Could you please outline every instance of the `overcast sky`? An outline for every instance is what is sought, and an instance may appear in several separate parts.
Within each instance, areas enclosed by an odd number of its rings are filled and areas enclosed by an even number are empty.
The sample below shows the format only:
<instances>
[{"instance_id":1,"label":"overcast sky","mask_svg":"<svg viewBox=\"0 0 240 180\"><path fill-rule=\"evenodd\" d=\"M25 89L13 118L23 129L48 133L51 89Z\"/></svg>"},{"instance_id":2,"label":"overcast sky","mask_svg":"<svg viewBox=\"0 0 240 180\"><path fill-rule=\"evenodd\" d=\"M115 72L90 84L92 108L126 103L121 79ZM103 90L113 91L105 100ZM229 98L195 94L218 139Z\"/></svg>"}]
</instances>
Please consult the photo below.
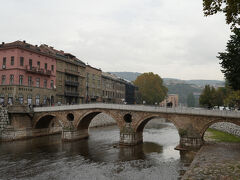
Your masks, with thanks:
<instances>
[{"instance_id":1,"label":"overcast sky","mask_svg":"<svg viewBox=\"0 0 240 180\"><path fill-rule=\"evenodd\" d=\"M224 51L230 34L229 26L225 25L225 17L222 15L216 15L209 17L204 17L202 10L202 0L90 0L0 0L1 4L0 9L0 40L6 42L11 42L17 40L25 40L32 44L47 44L57 49L72 53L85 62L104 71L121 71L144 72L153 72L158 74L162 77L185 79L212 79L223 80L223 75L220 70L219 60L216 57L218 52Z\"/></svg>"}]
</instances>

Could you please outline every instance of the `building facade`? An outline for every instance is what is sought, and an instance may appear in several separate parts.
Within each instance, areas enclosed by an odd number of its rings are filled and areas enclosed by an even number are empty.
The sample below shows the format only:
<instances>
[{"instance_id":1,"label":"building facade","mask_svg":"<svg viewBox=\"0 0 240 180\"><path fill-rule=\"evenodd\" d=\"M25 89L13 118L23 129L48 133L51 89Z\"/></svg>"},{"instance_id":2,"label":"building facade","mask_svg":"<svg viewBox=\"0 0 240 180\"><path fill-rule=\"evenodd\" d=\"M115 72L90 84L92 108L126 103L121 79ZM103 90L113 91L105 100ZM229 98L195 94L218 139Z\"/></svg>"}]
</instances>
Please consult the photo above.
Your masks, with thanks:
<instances>
[{"instance_id":1,"label":"building facade","mask_svg":"<svg viewBox=\"0 0 240 180\"><path fill-rule=\"evenodd\" d=\"M136 87L131 83L112 74L104 72L98 69L86 64L73 55L60 50L57 50L50 46L43 44L39 46L30 44L23 41L16 41L12 43L0 43L0 104L8 105L17 104L41 106L59 104L76 104L94 102L121 103L134 104L135 102Z\"/></svg>"},{"instance_id":2,"label":"building facade","mask_svg":"<svg viewBox=\"0 0 240 180\"><path fill-rule=\"evenodd\" d=\"M59 51L55 49L52 47L45 45L41 45L40 47L46 51L54 56L55 56L56 62L56 69L57 73L56 78L56 88L57 86L56 94L57 102L60 104L75 104L84 103L85 97L85 92L86 70L86 65L82 61L78 59L73 55L69 53L65 53L64 51Z\"/></svg>"},{"instance_id":3,"label":"building facade","mask_svg":"<svg viewBox=\"0 0 240 180\"><path fill-rule=\"evenodd\" d=\"M120 104L125 102L125 84L124 80L123 80L116 76L112 74L104 72L102 72L102 102L113 103L120 103Z\"/></svg>"},{"instance_id":4,"label":"building facade","mask_svg":"<svg viewBox=\"0 0 240 180\"><path fill-rule=\"evenodd\" d=\"M99 69L93 67L89 65L87 65L86 68L86 103L93 102L101 102L102 100L102 89L101 85L102 83L102 79L101 74L102 76L102 71Z\"/></svg>"},{"instance_id":5,"label":"building facade","mask_svg":"<svg viewBox=\"0 0 240 180\"><path fill-rule=\"evenodd\" d=\"M178 94L168 94L167 98L159 104L161 105L159 106L166 107L178 107L179 101L179 99Z\"/></svg>"},{"instance_id":6,"label":"building facade","mask_svg":"<svg viewBox=\"0 0 240 180\"><path fill-rule=\"evenodd\" d=\"M56 61L53 55L48 54L41 50L38 46L34 46L23 41L16 41L12 43L2 43L0 46L0 76L1 80L0 93L0 103L5 105L9 104L10 105L14 103L18 104L33 105L51 105L55 103L56 87Z\"/></svg>"}]
</instances>

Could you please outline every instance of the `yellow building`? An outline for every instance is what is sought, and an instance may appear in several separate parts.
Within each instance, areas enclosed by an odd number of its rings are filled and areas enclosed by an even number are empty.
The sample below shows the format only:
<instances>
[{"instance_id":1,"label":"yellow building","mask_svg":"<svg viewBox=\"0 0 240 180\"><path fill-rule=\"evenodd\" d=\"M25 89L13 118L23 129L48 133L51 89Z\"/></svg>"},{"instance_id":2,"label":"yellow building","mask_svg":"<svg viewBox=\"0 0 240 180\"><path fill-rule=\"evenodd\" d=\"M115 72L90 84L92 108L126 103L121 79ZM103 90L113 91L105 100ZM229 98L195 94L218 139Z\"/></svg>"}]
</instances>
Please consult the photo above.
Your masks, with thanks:
<instances>
[{"instance_id":1,"label":"yellow building","mask_svg":"<svg viewBox=\"0 0 240 180\"><path fill-rule=\"evenodd\" d=\"M165 100L160 103L160 106L163 107L178 107L179 99L178 94L168 94L167 98L165 98Z\"/></svg>"}]
</instances>

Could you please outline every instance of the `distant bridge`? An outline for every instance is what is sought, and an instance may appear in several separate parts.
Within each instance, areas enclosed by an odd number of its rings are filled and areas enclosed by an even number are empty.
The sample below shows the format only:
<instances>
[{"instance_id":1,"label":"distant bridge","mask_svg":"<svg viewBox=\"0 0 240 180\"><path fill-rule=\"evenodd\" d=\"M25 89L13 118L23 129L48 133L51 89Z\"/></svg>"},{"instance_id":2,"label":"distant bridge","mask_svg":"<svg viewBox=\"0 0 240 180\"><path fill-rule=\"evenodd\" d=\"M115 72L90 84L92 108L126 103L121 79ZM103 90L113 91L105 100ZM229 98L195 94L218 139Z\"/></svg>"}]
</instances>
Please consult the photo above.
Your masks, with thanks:
<instances>
[{"instance_id":1,"label":"distant bridge","mask_svg":"<svg viewBox=\"0 0 240 180\"><path fill-rule=\"evenodd\" d=\"M23 117L23 112L10 113L11 115L12 126L17 130L20 126L32 129L32 134L30 133L31 136L53 133L62 129L62 139L66 141L86 138L89 136L88 132L88 128L91 121L98 113L105 113L115 119L120 131L120 144L127 145L134 145L143 142L143 130L148 121L156 117L165 118L174 124L178 131L180 136L180 146L185 147L200 147L203 143L203 136L208 127L217 122L229 122L240 126L240 113L236 111L226 111L188 108L170 108L155 106L132 105L108 104L99 103L95 104L85 104L61 106L49 107L38 107L33 109L33 112L29 113L25 112L28 115ZM27 119L28 116L29 122Z\"/></svg>"}]
</instances>

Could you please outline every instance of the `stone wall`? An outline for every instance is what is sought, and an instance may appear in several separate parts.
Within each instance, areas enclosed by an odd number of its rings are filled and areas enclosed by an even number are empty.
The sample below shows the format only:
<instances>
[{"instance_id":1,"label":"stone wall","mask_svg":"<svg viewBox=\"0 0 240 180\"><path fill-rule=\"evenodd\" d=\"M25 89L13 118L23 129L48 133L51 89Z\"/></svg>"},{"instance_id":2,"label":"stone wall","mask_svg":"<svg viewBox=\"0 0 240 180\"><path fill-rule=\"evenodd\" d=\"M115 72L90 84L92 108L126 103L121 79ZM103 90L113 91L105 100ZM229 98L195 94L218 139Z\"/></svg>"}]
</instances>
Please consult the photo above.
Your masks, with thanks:
<instances>
[{"instance_id":1,"label":"stone wall","mask_svg":"<svg viewBox=\"0 0 240 180\"><path fill-rule=\"evenodd\" d=\"M210 128L211 128L225 132L226 132L233 135L238 136L240 137L240 126L230 123L222 122L218 122L220 123L216 123L210 126Z\"/></svg>"},{"instance_id":2,"label":"stone wall","mask_svg":"<svg viewBox=\"0 0 240 180\"><path fill-rule=\"evenodd\" d=\"M98 114L98 115L94 117L89 126L90 128L93 127L97 127L106 126L115 125L116 123L116 121L110 116L106 114L102 113Z\"/></svg>"},{"instance_id":3,"label":"stone wall","mask_svg":"<svg viewBox=\"0 0 240 180\"><path fill-rule=\"evenodd\" d=\"M0 135L1 133L1 132L6 126L10 124L8 115L7 108L0 107Z\"/></svg>"}]
</instances>

